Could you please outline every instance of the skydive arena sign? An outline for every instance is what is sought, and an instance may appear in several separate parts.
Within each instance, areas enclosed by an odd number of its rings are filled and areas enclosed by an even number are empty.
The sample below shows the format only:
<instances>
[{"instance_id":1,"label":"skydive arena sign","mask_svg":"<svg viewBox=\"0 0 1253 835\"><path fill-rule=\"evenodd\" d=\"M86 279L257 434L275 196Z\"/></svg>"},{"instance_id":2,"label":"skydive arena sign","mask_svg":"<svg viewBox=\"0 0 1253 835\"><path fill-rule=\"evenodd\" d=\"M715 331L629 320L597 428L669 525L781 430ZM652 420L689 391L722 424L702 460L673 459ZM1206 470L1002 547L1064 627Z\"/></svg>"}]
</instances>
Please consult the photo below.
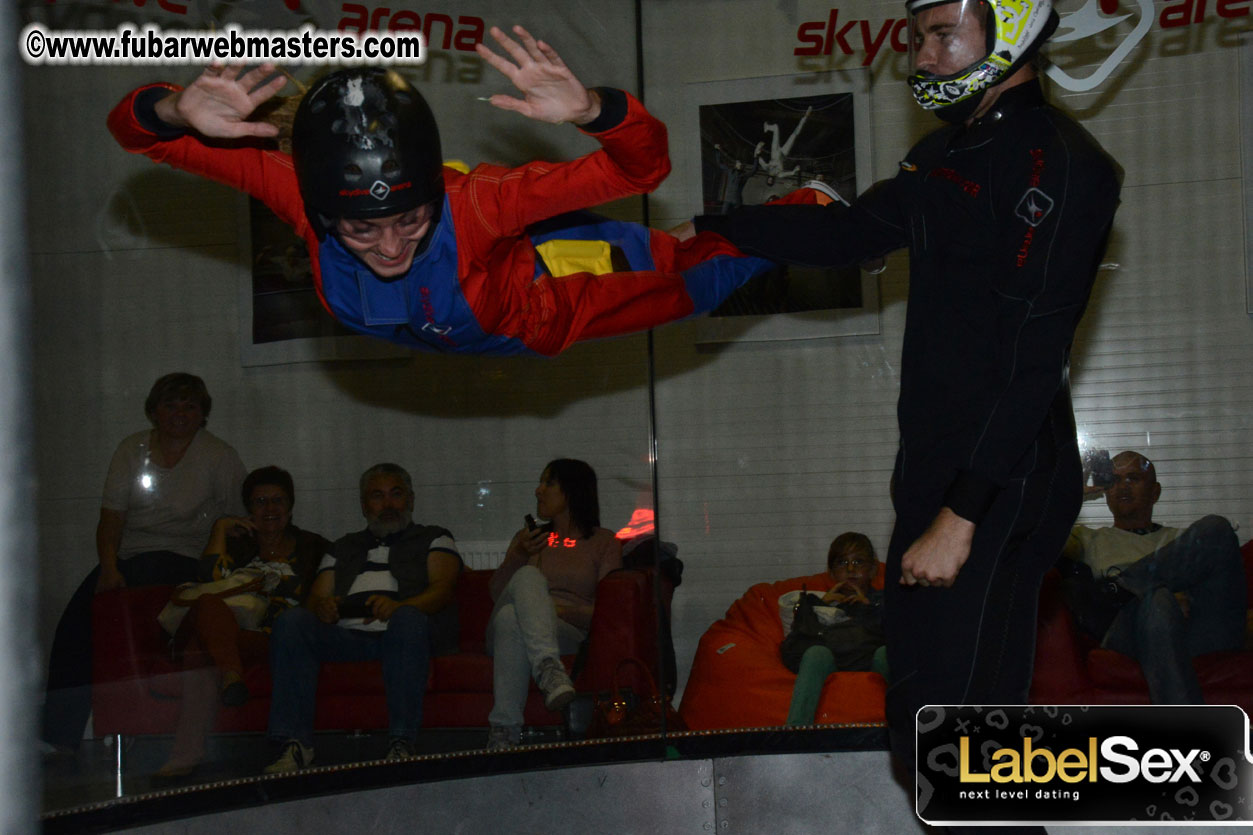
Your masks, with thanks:
<instances>
[{"instance_id":1,"label":"skydive arena sign","mask_svg":"<svg viewBox=\"0 0 1253 835\"><path fill-rule=\"evenodd\" d=\"M917 815L929 824L1009 824L1167 822L1212 825L1218 823L1249 825L1253 820L1253 762L1248 755L1249 723L1242 709L1232 706L990 706L980 707L928 706L918 712Z\"/></svg>"}]
</instances>

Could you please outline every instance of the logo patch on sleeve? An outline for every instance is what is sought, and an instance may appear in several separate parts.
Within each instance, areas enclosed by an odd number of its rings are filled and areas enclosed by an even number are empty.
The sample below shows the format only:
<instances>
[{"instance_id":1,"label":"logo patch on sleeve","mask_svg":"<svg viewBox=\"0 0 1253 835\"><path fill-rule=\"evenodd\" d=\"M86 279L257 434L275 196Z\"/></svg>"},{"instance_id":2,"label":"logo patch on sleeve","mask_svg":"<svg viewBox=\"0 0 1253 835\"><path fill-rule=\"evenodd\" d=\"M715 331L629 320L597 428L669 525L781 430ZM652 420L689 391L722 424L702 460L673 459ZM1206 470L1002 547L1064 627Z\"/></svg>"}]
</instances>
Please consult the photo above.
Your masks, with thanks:
<instances>
[{"instance_id":1,"label":"logo patch on sleeve","mask_svg":"<svg viewBox=\"0 0 1253 835\"><path fill-rule=\"evenodd\" d=\"M1053 199L1037 188L1033 187L1027 190L1016 206L1015 213L1032 227L1038 226L1050 213L1054 205Z\"/></svg>"}]
</instances>

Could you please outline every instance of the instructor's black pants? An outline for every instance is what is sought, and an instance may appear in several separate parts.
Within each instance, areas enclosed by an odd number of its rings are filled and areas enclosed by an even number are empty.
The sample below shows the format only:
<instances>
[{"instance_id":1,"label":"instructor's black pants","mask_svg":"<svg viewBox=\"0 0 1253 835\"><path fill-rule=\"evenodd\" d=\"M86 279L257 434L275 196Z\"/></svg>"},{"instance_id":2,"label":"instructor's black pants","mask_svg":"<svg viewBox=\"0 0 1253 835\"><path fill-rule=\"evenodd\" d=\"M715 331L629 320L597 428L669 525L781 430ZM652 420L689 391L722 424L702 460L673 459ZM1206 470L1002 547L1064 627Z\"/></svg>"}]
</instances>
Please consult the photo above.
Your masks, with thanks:
<instances>
[{"instance_id":1,"label":"instructor's black pants","mask_svg":"<svg viewBox=\"0 0 1253 835\"><path fill-rule=\"evenodd\" d=\"M911 776L915 767L915 713L924 704L1026 704L1033 666L1038 598L1043 575L1058 560L1082 501L1082 474L1072 423L1050 417L1032 453L1034 468L1002 489L975 531L971 553L951 588L900 586L902 554L926 529L942 506L949 478L935 479L944 483L917 487L898 463L896 494L897 519L889 548L885 579L885 622L891 679L886 706L892 752Z\"/></svg>"}]
</instances>

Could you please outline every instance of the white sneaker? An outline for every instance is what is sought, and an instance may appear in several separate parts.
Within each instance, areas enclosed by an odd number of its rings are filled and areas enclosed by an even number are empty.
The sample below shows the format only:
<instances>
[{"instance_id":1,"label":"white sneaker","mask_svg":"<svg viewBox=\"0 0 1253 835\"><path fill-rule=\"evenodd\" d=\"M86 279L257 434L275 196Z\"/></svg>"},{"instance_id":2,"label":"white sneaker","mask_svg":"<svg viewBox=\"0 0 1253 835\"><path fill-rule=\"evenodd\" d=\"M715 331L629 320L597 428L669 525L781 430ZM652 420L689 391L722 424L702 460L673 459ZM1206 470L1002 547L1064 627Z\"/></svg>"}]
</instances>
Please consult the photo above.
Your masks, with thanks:
<instances>
[{"instance_id":1,"label":"white sneaker","mask_svg":"<svg viewBox=\"0 0 1253 835\"><path fill-rule=\"evenodd\" d=\"M312 747L307 747L293 739L287 741L280 756L271 764L263 770L263 774L278 774L299 771L312 765L314 752Z\"/></svg>"},{"instance_id":2,"label":"white sneaker","mask_svg":"<svg viewBox=\"0 0 1253 835\"><path fill-rule=\"evenodd\" d=\"M541 663L538 679L538 686L544 696L544 705L549 711L558 712L564 709L574 699L576 694L572 681L559 659L549 657Z\"/></svg>"},{"instance_id":3,"label":"white sneaker","mask_svg":"<svg viewBox=\"0 0 1253 835\"><path fill-rule=\"evenodd\" d=\"M825 182L820 180L809 180L802 184L801 187L817 191L827 196L833 200L845 206L849 206L849 204L832 186Z\"/></svg>"}]
</instances>

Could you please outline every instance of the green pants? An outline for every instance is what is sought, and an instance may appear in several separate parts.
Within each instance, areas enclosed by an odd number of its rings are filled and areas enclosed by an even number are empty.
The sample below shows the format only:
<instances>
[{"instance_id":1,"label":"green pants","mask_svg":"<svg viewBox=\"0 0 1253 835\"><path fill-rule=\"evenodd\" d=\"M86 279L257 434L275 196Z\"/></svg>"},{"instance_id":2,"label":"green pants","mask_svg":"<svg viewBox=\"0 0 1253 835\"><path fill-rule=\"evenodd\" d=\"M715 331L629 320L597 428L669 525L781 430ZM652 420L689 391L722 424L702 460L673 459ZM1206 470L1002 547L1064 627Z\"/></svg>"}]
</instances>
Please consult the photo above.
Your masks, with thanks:
<instances>
[{"instance_id":1,"label":"green pants","mask_svg":"<svg viewBox=\"0 0 1253 835\"><path fill-rule=\"evenodd\" d=\"M816 645L806 650L800 662L786 724L790 726L814 724L818 703L823 686L828 676L836 671L836 664L832 653L826 646ZM886 679L888 675L885 647L881 646L874 653L871 664L871 671L880 673Z\"/></svg>"}]
</instances>

